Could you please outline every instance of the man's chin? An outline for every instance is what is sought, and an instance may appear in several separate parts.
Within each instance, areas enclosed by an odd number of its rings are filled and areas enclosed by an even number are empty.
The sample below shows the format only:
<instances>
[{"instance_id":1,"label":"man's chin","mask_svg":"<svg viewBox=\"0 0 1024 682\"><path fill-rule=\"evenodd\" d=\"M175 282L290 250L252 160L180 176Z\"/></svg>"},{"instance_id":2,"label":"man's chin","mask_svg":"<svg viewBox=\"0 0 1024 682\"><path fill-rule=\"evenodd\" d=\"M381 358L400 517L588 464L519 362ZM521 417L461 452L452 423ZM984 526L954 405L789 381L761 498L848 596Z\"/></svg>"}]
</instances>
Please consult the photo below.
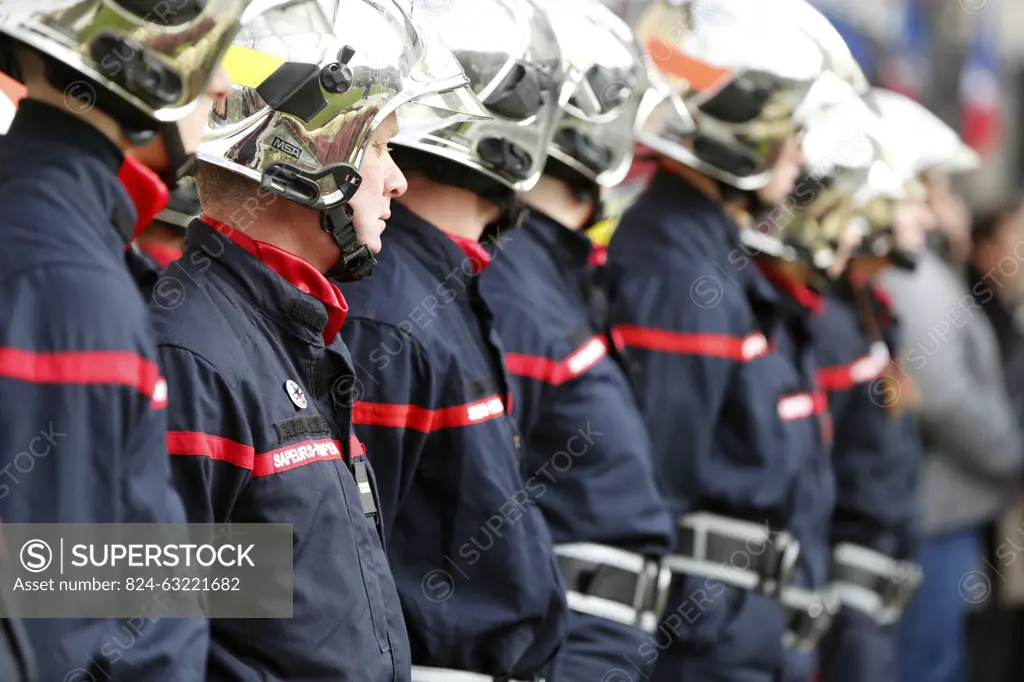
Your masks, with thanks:
<instances>
[{"instance_id":1,"label":"man's chin","mask_svg":"<svg viewBox=\"0 0 1024 682\"><path fill-rule=\"evenodd\" d=\"M359 243L366 246L373 254L379 253L382 247L381 240L381 235L384 229L385 225L384 221L379 220L375 220L373 226L368 229L361 229L357 227L356 232Z\"/></svg>"},{"instance_id":2,"label":"man's chin","mask_svg":"<svg viewBox=\"0 0 1024 682\"><path fill-rule=\"evenodd\" d=\"M382 244L380 234L377 234L361 242L375 255L379 254L382 249Z\"/></svg>"}]
</instances>

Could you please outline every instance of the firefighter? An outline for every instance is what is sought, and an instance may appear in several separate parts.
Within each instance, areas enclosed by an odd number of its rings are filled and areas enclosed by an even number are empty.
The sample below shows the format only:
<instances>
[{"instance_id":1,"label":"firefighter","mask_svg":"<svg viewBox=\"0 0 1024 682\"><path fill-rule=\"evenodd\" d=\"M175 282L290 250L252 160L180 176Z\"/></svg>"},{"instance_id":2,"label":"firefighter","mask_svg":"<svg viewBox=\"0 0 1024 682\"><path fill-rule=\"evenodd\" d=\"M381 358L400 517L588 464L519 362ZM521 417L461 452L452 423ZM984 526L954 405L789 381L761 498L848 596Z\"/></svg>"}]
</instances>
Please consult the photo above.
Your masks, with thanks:
<instances>
[{"instance_id":1,"label":"firefighter","mask_svg":"<svg viewBox=\"0 0 1024 682\"><path fill-rule=\"evenodd\" d=\"M634 123L648 84L642 53L627 25L597 0L575 0L546 8L568 64L573 94L564 107L541 179L521 200L530 208L522 226L500 249L482 277L483 291L494 311L496 328L504 346L506 367L513 378L514 416L523 441L522 475L537 486L530 496L541 510L552 534L571 609L568 637L551 680L599 680L612 669L635 681L641 673L627 662L657 624L655 609L660 575L659 559L671 549L674 526L660 497L652 471L649 439L607 322L589 317L597 288L591 263L594 251L584 229L601 219L602 189L616 185L628 171L632 158Z\"/></svg>"},{"instance_id":2,"label":"firefighter","mask_svg":"<svg viewBox=\"0 0 1024 682\"><path fill-rule=\"evenodd\" d=\"M824 311L814 327L820 382L828 394L836 432L833 460L838 494L829 537L833 550L831 573L833 584L843 606L821 649L821 672L824 681L899 680L894 626L920 581L920 568L912 562L917 544L917 472L920 462L920 444L913 414L906 410L910 398L898 384L902 374L897 357L897 324L881 292L871 281L875 271L885 266L910 267L914 250L880 247L883 241L892 244L892 235L915 238L921 248L929 214L918 210L900 184L885 186L868 181L864 188L873 194L869 205L877 217L885 204L886 224L856 231L848 264L836 263L832 275L838 274ZM852 249L863 238L864 247ZM892 399L899 394L902 405Z\"/></svg>"},{"instance_id":3,"label":"firefighter","mask_svg":"<svg viewBox=\"0 0 1024 682\"><path fill-rule=\"evenodd\" d=\"M857 202L863 202L865 188L872 188L889 204L903 196L898 174L883 162L883 142L889 135L880 116L853 89L829 80L825 74L807 99L820 95L831 100L806 121L803 146L807 159L805 175L773 224L781 226L779 244L790 256L777 261L804 264L800 272L816 291L802 296L815 304L818 314L805 317L820 388L826 392L835 438L831 457L838 493L828 536L833 548L830 572L834 595L844 607L823 643L823 679L866 680L874 676L892 679L895 673L893 651L885 646L884 624L893 622L912 591L918 570L911 564L894 560L897 551L882 543L900 539L912 527L914 502L912 476L917 460L905 447L902 431L879 401L880 387L875 381L888 369L889 353L882 338L865 336L854 295L844 271L864 235L863 220L852 221ZM867 238L877 242L878 229Z\"/></svg>"},{"instance_id":4,"label":"firefighter","mask_svg":"<svg viewBox=\"0 0 1024 682\"><path fill-rule=\"evenodd\" d=\"M125 244L163 207L168 190L187 167L213 101L226 93L227 83L218 65L247 3L240 0L176 3L174 12L161 11L166 3L138 0L96 1L60 0L44 3L0 2L0 69L27 87L7 135L0 139L0 196L4 209L0 334L0 465L7 473L24 472L25 444L33 443L31 473L6 482L0 500L0 515L5 523L165 523L185 521L181 501L172 488L166 454L166 382L162 379L143 301L127 270ZM25 621L28 638L37 651L40 679L170 680L182 675L200 680L208 646L208 626L204 620L160 620L128 650L112 653L106 644L122 625L111 619L56 619Z\"/></svg>"},{"instance_id":5,"label":"firefighter","mask_svg":"<svg viewBox=\"0 0 1024 682\"><path fill-rule=\"evenodd\" d=\"M806 3L727 3L711 9L698 3L656 2L642 15L637 32L655 67L675 93L649 115L638 140L661 154L661 170L623 218L609 245L609 294L613 318L631 356L639 400L653 443L656 473L678 528L676 551L665 562L675 574L661 625L638 652L655 666L652 679L807 680L814 666L809 650L829 620L834 603L824 591L828 560L825 534L832 496L831 475L823 445L828 436L823 401L814 386L813 366L794 320L793 300L777 290L758 267L740 235L764 202L781 202L793 189L803 160L796 121L797 108L823 71L838 71L839 61L864 84L841 40L832 40L833 28ZM667 114L685 104L694 113L695 133L672 126Z\"/></svg>"},{"instance_id":6,"label":"firefighter","mask_svg":"<svg viewBox=\"0 0 1024 682\"><path fill-rule=\"evenodd\" d=\"M761 216L750 229L741 231L741 239L752 252L756 265L779 291L783 323L774 342L775 352L789 354L802 369L802 380L807 389L805 403L819 414L819 439L796 436L790 440L792 449L804 445L806 461L815 473L806 472L796 493L797 504L806 504L795 521L805 555L815 557L812 569L828 583L828 538L834 498L823 493L833 485L831 450L836 420L819 372L819 346L825 343L816 335L827 306L823 293L829 290L829 281L820 269L839 259L839 243L853 214L853 194L866 179L877 160L881 123L853 85L829 71L820 77L798 110L804 166L792 194L780 201L778 177L757 193L763 205ZM842 604L833 589L826 585L811 593L799 588L783 589L780 600L791 621L786 643L795 651L812 652L829 629Z\"/></svg>"},{"instance_id":7,"label":"firefighter","mask_svg":"<svg viewBox=\"0 0 1024 682\"><path fill-rule=\"evenodd\" d=\"M334 2L330 13L315 0L274 4L247 22L224 60L234 83L230 97L212 113L196 179L204 214L189 225L183 255L163 272L151 298L161 357L172 396L167 439L174 479L191 522L286 523L294 532L293 607L291 619L214 619L206 678L212 682L252 680L392 681L409 679L409 644L379 529L380 508L365 450L352 432L350 389L355 366L339 333L349 309L344 297L324 274L346 281L370 275L390 199L403 193L406 182L387 152L402 116L412 125L486 116L453 55L396 3L362 0Z\"/></svg>"},{"instance_id":8,"label":"firefighter","mask_svg":"<svg viewBox=\"0 0 1024 682\"><path fill-rule=\"evenodd\" d=\"M1011 500L1014 487L1006 482L1019 480L1022 460L1019 429L1006 389L996 341L983 316L971 311L976 304L960 270L969 248L969 218L960 199L949 190L948 177L976 169L980 160L951 128L918 103L896 93L879 89L872 93L884 119L904 146L902 173L918 185L915 200L900 211L927 212L934 227L927 234L929 243L936 236L948 241L939 249L920 249L920 230L906 229L907 217L896 212L889 246L897 262L916 263L914 270L890 267L880 273L879 244L853 263L855 280L868 283L873 276L892 293L892 307L900 316L899 365L886 373L882 403L906 425L911 418L918 433L917 452L905 451L903 459L889 458L893 477L920 476L919 494L903 493L904 504L911 505L897 520L915 513L918 525L903 533L899 524L889 530L910 538L897 545L895 559L913 559L921 564L922 577L898 624L897 648L900 680L960 680L968 677L964 626L971 602L978 601L973 569L982 552L979 527ZM887 341L896 332L884 323L894 316L882 300L874 305L883 316L879 325ZM917 256L909 260L904 254L916 246ZM881 288L872 284L876 302Z\"/></svg>"},{"instance_id":9,"label":"firefighter","mask_svg":"<svg viewBox=\"0 0 1024 682\"><path fill-rule=\"evenodd\" d=\"M541 173L556 121L565 74L558 45L546 17L527 0L457 0L429 19L460 60L494 120L434 130L401 130L392 155L409 180L408 191L392 207L377 276L342 287L350 305L349 320L342 332L361 371L354 413L356 433L366 444L379 477L389 554L412 643L413 680L421 682L505 679L532 680L543 675L564 639L567 611L549 534L540 511L528 500L538 481L521 477L522 443L511 413L510 386L490 307L477 276L490 262L480 238L516 223L515 192L534 186Z\"/></svg>"}]
</instances>

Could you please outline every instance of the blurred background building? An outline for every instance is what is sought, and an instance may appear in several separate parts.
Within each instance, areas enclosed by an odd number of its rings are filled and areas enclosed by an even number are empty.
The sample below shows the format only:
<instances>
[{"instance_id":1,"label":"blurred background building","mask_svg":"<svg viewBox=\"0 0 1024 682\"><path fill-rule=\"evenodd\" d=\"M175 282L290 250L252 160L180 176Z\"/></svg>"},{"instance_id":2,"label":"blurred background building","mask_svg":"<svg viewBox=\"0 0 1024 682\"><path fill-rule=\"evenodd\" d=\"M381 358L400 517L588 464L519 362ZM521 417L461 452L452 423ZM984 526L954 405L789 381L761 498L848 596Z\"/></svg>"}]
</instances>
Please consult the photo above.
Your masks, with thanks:
<instances>
[{"instance_id":1,"label":"blurred background building","mask_svg":"<svg viewBox=\"0 0 1024 682\"><path fill-rule=\"evenodd\" d=\"M1024 182L1024 137L1017 123L1024 109L1024 19L1021 0L812 0L835 24L874 83L901 92L921 101L955 128L986 159L983 169L966 180L967 194L975 211L999 206L1015 197ZM604 0L610 6L633 24L649 0ZM729 0L697 0L708 5L708 11Z\"/></svg>"}]
</instances>

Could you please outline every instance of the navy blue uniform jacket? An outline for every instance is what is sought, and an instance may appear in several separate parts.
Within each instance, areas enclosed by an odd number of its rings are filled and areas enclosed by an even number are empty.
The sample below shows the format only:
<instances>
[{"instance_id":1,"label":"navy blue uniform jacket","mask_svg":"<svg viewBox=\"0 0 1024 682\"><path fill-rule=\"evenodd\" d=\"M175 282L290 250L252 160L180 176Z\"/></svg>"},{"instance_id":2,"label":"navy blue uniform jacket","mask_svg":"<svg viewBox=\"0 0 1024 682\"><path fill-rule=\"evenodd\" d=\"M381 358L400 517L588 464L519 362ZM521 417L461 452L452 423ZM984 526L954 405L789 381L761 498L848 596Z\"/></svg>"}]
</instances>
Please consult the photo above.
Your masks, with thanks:
<instances>
[{"instance_id":1,"label":"navy blue uniform jacket","mask_svg":"<svg viewBox=\"0 0 1024 682\"><path fill-rule=\"evenodd\" d=\"M336 289L308 263L221 224L196 220L190 225L184 255L164 271L154 290L152 303L161 359L171 391L168 442L174 476L191 523L289 523L293 525L293 615L292 619L212 620L208 682L274 681L305 682L389 682L409 679L409 652L399 604L374 517L366 515L363 504L373 499L372 481L362 448L352 436L350 390L354 371L348 352L337 333L344 320L347 305Z\"/></svg>"},{"instance_id":2,"label":"navy blue uniform jacket","mask_svg":"<svg viewBox=\"0 0 1024 682\"><path fill-rule=\"evenodd\" d=\"M608 275L611 316L628 350L639 403L651 435L657 480L675 517L697 511L716 513L795 533L803 548L795 581L806 587L822 586L827 578L826 527L832 503L832 480L824 453L826 400L816 391L808 347L793 335L787 304L739 243L739 229L718 207L679 176L663 169L623 217L609 247ZM769 610L744 612L742 596L734 600L716 599L711 611L677 635L690 652L715 650L741 667L778 668L781 657L781 613ZM675 599L683 599L694 590L676 587ZM750 630L739 632L730 623L748 621Z\"/></svg>"},{"instance_id":3,"label":"navy blue uniform jacket","mask_svg":"<svg viewBox=\"0 0 1024 682\"><path fill-rule=\"evenodd\" d=\"M137 220L145 225L159 207L145 206L152 214L140 216L122 180L137 189L159 180L123 157L120 151L94 128L65 112L27 99L22 103L8 135L0 139L0 242L0 404L0 518L7 523L164 523L185 521L182 503L172 486L165 442L167 386L161 374L145 305L126 265L126 241L131 238ZM165 620L155 624L129 649L112 646L115 637L125 642L128 625L115 620L57 620L26 620L28 636L38 653L41 680L61 680L72 673L107 680L173 680L191 675L200 680L206 659L208 628L204 621ZM150 201L161 192L150 190Z\"/></svg>"},{"instance_id":4,"label":"navy blue uniform jacket","mask_svg":"<svg viewBox=\"0 0 1024 682\"><path fill-rule=\"evenodd\" d=\"M0 678L6 682L39 682L38 672L35 657L22 625L19 621L12 619L0 619Z\"/></svg>"},{"instance_id":5,"label":"navy blue uniform jacket","mask_svg":"<svg viewBox=\"0 0 1024 682\"><path fill-rule=\"evenodd\" d=\"M513 379L515 416L524 440L523 476L535 485L534 496L547 521L555 543L597 542L652 556L661 556L670 550L675 528L654 482L649 439L629 383L604 323L596 328L591 321L592 272L588 260L593 246L585 234L571 231L541 213L530 212L522 227L501 243L481 282L496 315L495 325L506 351L505 362Z\"/></svg>"},{"instance_id":6,"label":"navy blue uniform jacket","mask_svg":"<svg viewBox=\"0 0 1024 682\"><path fill-rule=\"evenodd\" d=\"M475 271L483 267L488 254L474 242L462 246L475 254L469 257L455 241L402 206L394 204L377 267L371 278L343 288L352 310L343 332L358 366L361 397L354 409L357 435L365 442L378 475L390 556L410 634L414 664L524 679L538 674L554 656L564 636L567 611L548 530L519 473L520 441L508 406L508 381L488 306L481 295Z\"/></svg>"},{"instance_id":7,"label":"navy blue uniform jacket","mask_svg":"<svg viewBox=\"0 0 1024 682\"><path fill-rule=\"evenodd\" d=\"M833 544L852 543L865 546L895 558L911 558L916 545L917 519L916 479L920 458L920 446L913 418L910 414L898 414L892 404L895 390L886 375L901 370L889 360L896 352L896 324L870 289L862 290L859 304L849 282L845 281L836 295L828 297L824 314L813 321L821 384L828 394L836 431L833 462L836 478L837 495L831 534Z\"/></svg>"}]
</instances>

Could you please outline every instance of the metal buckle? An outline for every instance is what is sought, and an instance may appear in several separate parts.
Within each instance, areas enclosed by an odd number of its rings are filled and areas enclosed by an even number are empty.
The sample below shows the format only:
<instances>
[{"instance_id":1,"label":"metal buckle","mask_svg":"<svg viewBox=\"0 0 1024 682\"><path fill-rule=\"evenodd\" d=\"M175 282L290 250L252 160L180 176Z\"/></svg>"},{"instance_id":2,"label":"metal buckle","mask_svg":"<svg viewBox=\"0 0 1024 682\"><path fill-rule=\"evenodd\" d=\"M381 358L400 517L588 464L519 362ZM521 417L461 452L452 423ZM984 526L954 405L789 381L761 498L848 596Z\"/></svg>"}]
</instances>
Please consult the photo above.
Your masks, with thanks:
<instances>
[{"instance_id":1,"label":"metal buckle","mask_svg":"<svg viewBox=\"0 0 1024 682\"><path fill-rule=\"evenodd\" d=\"M783 636L783 643L788 648L805 652L813 650L830 628L841 607L841 603L837 595L827 590L816 592L807 592L799 590L801 604L782 604L784 611L794 612L787 620L787 629Z\"/></svg>"},{"instance_id":2,"label":"metal buckle","mask_svg":"<svg viewBox=\"0 0 1024 682\"><path fill-rule=\"evenodd\" d=\"M683 516L679 521L679 530L692 535L693 550L680 552L667 558L666 562L673 571L681 574L713 578L744 590L756 591L775 598L782 589L792 584L800 551L799 542L789 532L774 530L761 524L705 512L697 512ZM725 560L720 556L712 556L708 549L714 539L721 539L735 547L742 546L731 555L743 554L747 560L747 566L737 567L731 565L732 558Z\"/></svg>"},{"instance_id":3,"label":"metal buckle","mask_svg":"<svg viewBox=\"0 0 1024 682\"><path fill-rule=\"evenodd\" d=\"M880 594L883 608L889 611L901 612L912 598L920 584L923 576L920 566L911 562L902 561L897 563L892 572L884 577L883 584Z\"/></svg>"},{"instance_id":4,"label":"metal buckle","mask_svg":"<svg viewBox=\"0 0 1024 682\"><path fill-rule=\"evenodd\" d=\"M571 609L636 627L650 633L657 627L657 609L667 598L666 594L671 580L671 572L662 566L660 560L645 557L639 554L609 546L592 543L569 543L555 546L555 552L560 564L564 561L582 562L583 567L574 567L572 571L582 570L583 583L573 580L567 580L567 596ZM631 582L622 586L627 592L615 591L615 595L601 596L600 590L594 591L587 584L586 573L595 574L606 568L627 574Z\"/></svg>"},{"instance_id":5,"label":"metal buckle","mask_svg":"<svg viewBox=\"0 0 1024 682\"><path fill-rule=\"evenodd\" d=\"M765 561L769 567L761 576L761 591L767 596L778 596L784 588L792 584L793 577L800 552L799 542L789 532L780 531L769 535L762 544L766 553Z\"/></svg>"},{"instance_id":6,"label":"metal buckle","mask_svg":"<svg viewBox=\"0 0 1024 682\"><path fill-rule=\"evenodd\" d=\"M672 572L661 560L647 559L644 564L642 571L637 575L636 589L633 603L633 607L636 612L636 619L635 626L641 629L648 629L645 620L652 621L656 624L661 618L667 605L668 593L672 578ZM644 618L649 614L651 618Z\"/></svg>"}]
</instances>

